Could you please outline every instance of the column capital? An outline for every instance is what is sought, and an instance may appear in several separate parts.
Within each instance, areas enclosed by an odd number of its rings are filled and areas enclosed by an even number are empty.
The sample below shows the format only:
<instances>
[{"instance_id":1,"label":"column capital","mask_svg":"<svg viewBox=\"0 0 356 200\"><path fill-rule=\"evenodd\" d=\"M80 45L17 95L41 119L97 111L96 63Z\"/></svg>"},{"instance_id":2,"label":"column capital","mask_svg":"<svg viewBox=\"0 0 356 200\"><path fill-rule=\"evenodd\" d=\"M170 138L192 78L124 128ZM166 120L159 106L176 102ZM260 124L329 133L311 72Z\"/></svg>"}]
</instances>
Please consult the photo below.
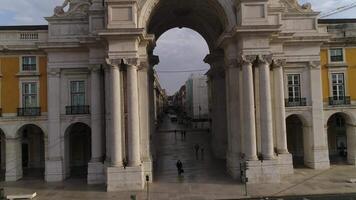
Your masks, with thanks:
<instances>
[{"instance_id":1,"label":"column capital","mask_svg":"<svg viewBox=\"0 0 356 200\"><path fill-rule=\"evenodd\" d=\"M89 65L88 69L92 72L99 72L101 69L101 65L99 64L93 64Z\"/></svg>"},{"instance_id":2,"label":"column capital","mask_svg":"<svg viewBox=\"0 0 356 200\"><path fill-rule=\"evenodd\" d=\"M320 61L310 61L309 64L310 69L320 69L321 68Z\"/></svg>"},{"instance_id":3,"label":"column capital","mask_svg":"<svg viewBox=\"0 0 356 200\"><path fill-rule=\"evenodd\" d=\"M232 58L228 59L225 59L225 69L235 68L239 68L239 63L237 59L233 59Z\"/></svg>"},{"instance_id":4,"label":"column capital","mask_svg":"<svg viewBox=\"0 0 356 200\"><path fill-rule=\"evenodd\" d=\"M257 66L262 65L260 64L264 65L268 65L268 66L273 62L272 57L272 55L270 54L268 55L258 55L256 58L256 62Z\"/></svg>"},{"instance_id":5,"label":"column capital","mask_svg":"<svg viewBox=\"0 0 356 200\"><path fill-rule=\"evenodd\" d=\"M219 62L223 62L224 60L224 53L221 51L215 51L209 54L204 58L204 62L208 64L212 65Z\"/></svg>"},{"instance_id":6,"label":"column capital","mask_svg":"<svg viewBox=\"0 0 356 200\"><path fill-rule=\"evenodd\" d=\"M257 55L251 55L241 54L238 59L238 61L241 65L248 64L252 64L256 61L257 57Z\"/></svg>"},{"instance_id":7,"label":"column capital","mask_svg":"<svg viewBox=\"0 0 356 200\"><path fill-rule=\"evenodd\" d=\"M273 59L272 62L272 69L277 68L281 68L279 67L283 68L283 66L285 66L287 62L286 63L286 59L278 58L277 59Z\"/></svg>"},{"instance_id":8,"label":"column capital","mask_svg":"<svg viewBox=\"0 0 356 200\"><path fill-rule=\"evenodd\" d=\"M59 78L60 76L60 70L61 72L60 68L52 68L48 69L47 73L48 77L52 77L52 78L56 77Z\"/></svg>"}]
</instances>

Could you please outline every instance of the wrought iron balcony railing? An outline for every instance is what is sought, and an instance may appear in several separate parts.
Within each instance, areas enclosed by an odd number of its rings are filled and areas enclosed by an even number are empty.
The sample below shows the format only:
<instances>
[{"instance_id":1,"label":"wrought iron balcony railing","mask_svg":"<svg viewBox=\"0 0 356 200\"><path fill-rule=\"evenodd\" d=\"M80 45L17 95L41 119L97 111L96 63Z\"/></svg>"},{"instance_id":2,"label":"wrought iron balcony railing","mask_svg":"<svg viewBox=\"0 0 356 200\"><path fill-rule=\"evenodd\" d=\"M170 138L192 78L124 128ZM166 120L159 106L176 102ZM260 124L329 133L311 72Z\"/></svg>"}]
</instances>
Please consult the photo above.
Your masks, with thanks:
<instances>
[{"instance_id":1,"label":"wrought iron balcony railing","mask_svg":"<svg viewBox=\"0 0 356 200\"><path fill-rule=\"evenodd\" d=\"M350 96L335 96L333 97L329 97L329 105L333 106L338 105L349 105L351 104L351 100Z\"/></svg>"},{"instance_id":2,"label":"wrought iron balcony railing","mask_svg":"<svg viewBox=\"0 0 356 200\"><path fill-rule=\"evenodd\" d=\"M20 116L40 116L41 114L41 108L39 107L27 107L23 108L17 108L17 115Z\"/></svg>"},{"instance_id":3,"label":"wrought iron balcony railing","mask_svg":"<svg viewBox=\"0 0 356 200\"><path fill-rule=\"evenodd\" d=\"M69 115L73 115L86 114L90 114L89 105L84 105L80 106L66 106L66 114Z\"/></svg>"},{"instance_id":4,"label":"wrought iron balcony railing","mask_svg":"<svg viewBox=\"0 0 356 200\"><path fill-rule=\"evenodd\" d=\"M288 107L296 107L307 106L307 99L305 98L289 98L285 99L285 106Z\"/></svg>"}]
</instances>

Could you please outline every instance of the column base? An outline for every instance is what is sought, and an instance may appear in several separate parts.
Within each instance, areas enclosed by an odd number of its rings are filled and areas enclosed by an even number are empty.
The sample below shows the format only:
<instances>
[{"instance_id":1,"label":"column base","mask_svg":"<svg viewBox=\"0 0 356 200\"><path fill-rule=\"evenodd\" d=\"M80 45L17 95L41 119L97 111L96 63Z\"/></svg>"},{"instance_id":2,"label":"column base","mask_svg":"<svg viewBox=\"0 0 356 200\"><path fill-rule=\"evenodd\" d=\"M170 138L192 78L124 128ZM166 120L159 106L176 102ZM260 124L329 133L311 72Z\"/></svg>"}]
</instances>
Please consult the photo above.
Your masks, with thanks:
<instances>
[{"instance_id":1,"label":"column base","mask_svg":"<svg viewBox=\"0 0 356 200\"><path fill-rule=\"evenodd\" d=\"M280 175L280 171L278 167L279 163L277 159L273 159L275 160L264 160L263 162L259 161L247 161L247 166L246 175L248 179L248 184L257 184L276 183L280 183L281 180Z\"/></svg>"},{"instance_id":2,"label":"column base","mask_svg":"<svg viewBox=\"0 0 356 200\"><path fill-rule=\"evenodd\" d=\"M152 183L153 181L153 164L151 160L147 160L149 161L143 161L142 166L143 173L144 179L145 181L145 178L148 174L149 178L149 182Z\"/></svg>"},{"instance_id":3,"label":"column base","mask_svg":"<svg viewBox=\"0 0 356 200\"><path fill-rule=\"evenodd\" d=\"M239 179L241 178L240 163L240 159L238 155L233 155L230 153L228 153L226 157L227 157L226 162L227 173L234 179Z\"/></svg>"},{"instance_id":4,"label":"column base","mask_svg":"<svg viewBox=\"0 0 356 200\"><path fill-rule=\"evenodd\" d=\"M22 168L18 168L16 169L16 168L8 171L6 168L5 177L5 181L8 182L13 182L18 180L22 178L23 176Z\"/></svg>"},{"instance_id":5,"label":"column base","mask_svg":"<svg viewBox=\"0 0 356 200\"><path fill-rule=\"evenodd\" d=\"M88 164L88 168L87 183L91 185L96 184L101 184L105 183L104 165L102 162L89 162Z\"/></svg>"},{"instance_id":6,"label":"column base","mask_svg":"<svg viewBox=\"0 0 356 200\"><path fill-rule=\"evenodd\" d=\"M284 153L286 154L279 154L278 157L279 166L280 174L283 175L289 175L294 173L293 160L292 154L288 153Z\"/></svg>"},{"instance_id":7,"label":"column base","mask_svg":"<svg viewBox=\"0 0 356 200\"><path fill-rule=\"evenodd\" d=\"M45 178L46 182L60 182L64 180L65 178L65 176L63 168L63 164L62 160L46 160L45 167Z\"/></svg>"},{"instance_id":8,"label":"column base","mask_svg":"<svg viewBox=\"0 0 356 200\"><path fill-rule=\"evenodd\" d=\"M126 167L126 170L122 167L110 167L106 168L107 192L119 191L139 191L144 189L144 178L143 173L142 166L138 166L136 167Z\"/></svg>"},{"instance_id":9,"label":"column base","mask_svg":"<svg viewBox=\"0 0 356 200\"><path fill-rule=\"evenodd\" d=\"M306 157L304 162L307 167L311 167L310 168L319 170L328 169L330 168L330 164L328 151L327 147L325 147L323 148L316 149L315 147L312 153L312 158L308 159Z\"/></svg>"}]
</instances>

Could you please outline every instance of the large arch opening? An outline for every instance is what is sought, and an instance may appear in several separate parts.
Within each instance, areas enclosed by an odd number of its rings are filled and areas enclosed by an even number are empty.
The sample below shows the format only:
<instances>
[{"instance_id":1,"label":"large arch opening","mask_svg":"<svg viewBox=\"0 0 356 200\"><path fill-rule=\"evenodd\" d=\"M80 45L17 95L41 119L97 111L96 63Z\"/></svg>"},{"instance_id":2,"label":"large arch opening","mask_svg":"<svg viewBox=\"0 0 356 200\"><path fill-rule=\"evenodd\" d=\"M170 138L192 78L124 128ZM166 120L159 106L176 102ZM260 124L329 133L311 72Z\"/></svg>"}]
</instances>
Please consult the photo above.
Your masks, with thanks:
<instances>
[{"instance_id":1,"label":"large arch opening","mask_svg":"<svg viewBox=\"0 0 356 200\"><path fill-rule=\"evenodd\" d=\"M287 117L286 121L287 135L287 143L288 151L292 154L293 158L293 164L294 168L299 168L304 167L304 156L305 152L304 150L305 142L304 137L305 139L304 132L304 127L303 122L299 116L297 115L292 115L288 117Z\"/></svg>"},{"instance_id":2,"label":"large arch opening","mask_svg":"<svg viewBox=\"0 0 356 200\"><path fill-rule=\"evenodd\" d=\"M23 175L23 179L33 179L44 178L45 160L45 149L44 134L41 128L37 126L32 124L22 126L17 132L21 139L21 160Z\"/></svg>"},{"instance_id":3,"label":"large arch opening","mask_svg":"<svg viewBox=\"0 0 356 200\"><path fill-rule=\"evenodd\" d=\"M5 180L6 164L6 138L4 133L0 128L0 181L4 181Z\"/></svg>"},{"instance_id":4,"label":"large arch opening","mask_svg":"<svg viewBox=\"0 0 356 200\"><path fill-rule=\"evenodd\" d=\"M197 78L200 83L201 87L206 87L206 92L204 97L207 101L206 105L198 105L195 113L193 108L189 107L189 101L195 101L188 98L190 89L194 87L190 78L196 78L189 74L184 81L180 83L182 87L175 88L170 94L184 90L185 102L180 101L174 97L168 100L168 105L179 102L182 108L178 108L169 106L170 110L166 110L166 115L161 120L160 128L154 132L153 139L155 143L153 155L155 162L154 168L155 180L161 182L174 182L183 180L177 178L176 161L182 160L185 171L184 182L200 182L203 180L218 181L216 177L228 178L225 160L218 160L213 155L213 148L211 148L212 134L209 130L210 124L209 96L225 96L225 94L209 94L207 85L208 77ZM173 53L169 56L176 57L180 52L187 56L181 60L186 60L192 53L195 49L186 43L192 37L204 41L204 47L205 55L199 56L199 60L197 64L193 61L189 63L185 63L178 61L166 63L164 67L165 57L157 53L160 58L162 68L159 66L155 68L163 85L166 80L177 80L170 75L166 74L172 72L176 76L183 71L193 74L205 74L210 66L203 62L206 55L213 52L222 52L220 60L224 60L224 55L222 50L216 48L216 43L228 24L224 10L218 1L214 0L201 1L199 0L173 0L171 1L159 1L148 18L147 22L145 25L147 32L154 35L157 40L157 48L148 50L148 54L156 53L160 46L160 41L165 38L166 34L174 32L178 35L186 32L182 41L172 39L166 42L173 45L165 50ZM177 47L186 45L184 50L177 51ZM220 91L225 91L224 84ZM195 146L199 146L198 151L195 150ZM226 152L218 154L226 156ZM150 96L156 96L153 91ZM206 67L205 71L198 70ZM199 98L203 98L203 95L198 95ZM224 68L223 63L219 68ZM165 74L159 73L166 70ZM155 113L156 117L161 113ZM225 138L220 140L226 142Z\"/></svg>"},{"instance_id":5,"label":"large arch opening","mask_svg":"<svg viewBox=\"0 0 356 200\"><path fill-rule=\"evenodd\" d=\"M347 126L351 125L349 116L343 113L335 113L328 119L327 126L328 147L329 149L329 157L331 164L347 164L348 159L349 147L350 142L348 136L350 134Z\"/></svg>"},{"instance_id":6,"label":"large arch opening","mask_svg":"<svg viewBox=\"0 0 356 200\"><path fill-rule=\"evenodd\" d=\"M65 133L65 149L66 177L69 178L82 179L86 179L88 170L88 164L91 158L91 130L89 126L83 123L74 123L68 127Z\"/></svg>"}]
</instances>

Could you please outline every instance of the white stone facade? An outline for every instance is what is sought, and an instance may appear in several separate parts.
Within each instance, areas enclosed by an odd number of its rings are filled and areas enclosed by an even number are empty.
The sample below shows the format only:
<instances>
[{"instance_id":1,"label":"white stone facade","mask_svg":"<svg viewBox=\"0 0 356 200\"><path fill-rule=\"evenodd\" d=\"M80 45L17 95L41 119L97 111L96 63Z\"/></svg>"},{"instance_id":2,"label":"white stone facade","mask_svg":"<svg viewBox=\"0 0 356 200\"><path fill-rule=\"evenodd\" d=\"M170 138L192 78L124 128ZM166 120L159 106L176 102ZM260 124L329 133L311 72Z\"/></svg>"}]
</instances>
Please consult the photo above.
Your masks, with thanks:
<instances>
[{"instance_id":1,"label":"white stone facade","mask_svg":"<svg viewBox=\"0 0 356 200\"><path fill-rule=\"evenodd\" d=\"M315 169L324 169L330 166L325 126L328 116L338 111L324 108L321 90L320 51L321 45L329 39L326 30L319 27L317 23L318 13L311 10L308 4L301 6L294 0L223 0L189 1L138 0L94 0L90 1L80 0L69 2L70 9L67 13L62 10L65 5L56 8L54 16L46 18L49 24L47 33L40 33L40 40L30 44L46 54L48 59L48 112L39 117L30 119L31 123L41 128L44 134L45 158L45 180L49 182L62 181L70 175L69 133L74 123L86 124L91 130L91 150L87 179L89 184L106 183L108 191L138 190L143 189L145 176L149 176L151 182L153 169L150 138L153 134L154 124L153 66L157 64L158 58L152 55L156 39L167 30L173 27L186 27L194 29L206 39L211 53L204 60L212 66L209 73L213 99L212 110L212 125L214 153L218 156L227 160L227 170L235 179L240 177L240 164L245 163L248 167L246 174L250 183L264 183L279 182L282 175L293 173L292 155L288 152L285 118L293 114L300 115L305 122L305 165ZM0 128L4 131L6 138L6 181L15 181L22 177L22 173L17 132L23 124L29 124L29 119L16 118L0 119ZM303 89L309 105L301 108L285 108L285 75L295 70L303 74ZM70 105L69 86L70 80L81 80L85 82L86 105L90 106L90 114L70 115L66 114L66 106ZM0 42L0 50L15 48L21 41ZM355 163L355 150L350 148L349 161ZM355 124L353 117L349 123ZM356 142L351 139L351 145Z\"/></svg>"}]
</instances>

